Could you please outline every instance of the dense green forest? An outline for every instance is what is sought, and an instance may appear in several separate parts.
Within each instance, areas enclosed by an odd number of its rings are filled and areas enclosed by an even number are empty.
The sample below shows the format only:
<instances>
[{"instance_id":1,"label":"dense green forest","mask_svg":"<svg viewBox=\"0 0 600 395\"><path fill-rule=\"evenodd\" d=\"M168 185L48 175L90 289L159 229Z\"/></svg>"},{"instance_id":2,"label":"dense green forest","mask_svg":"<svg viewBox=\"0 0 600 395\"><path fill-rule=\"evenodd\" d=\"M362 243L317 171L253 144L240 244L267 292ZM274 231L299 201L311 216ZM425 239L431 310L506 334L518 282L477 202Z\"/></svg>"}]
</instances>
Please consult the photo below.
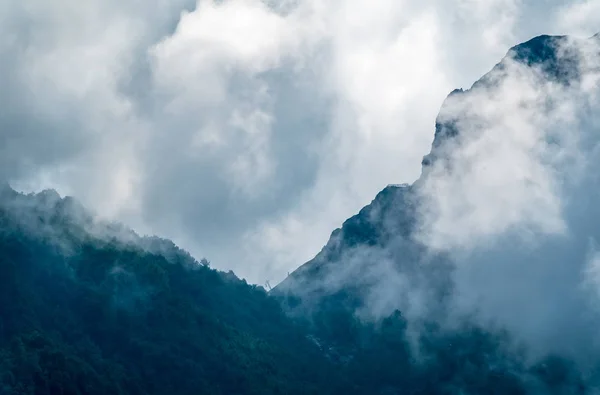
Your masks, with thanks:
<instances>
[{"instance_id":1,"label":"dense green forest","mask_svg":"<svg viewBox=\"0 0 600 395\"><path fill-rule=\"evenodd\" d=\"M141 248L153 243L125 243L107 235L104 239L92 236L74 222L71 214L59 208L65 201L58 201L56 208L38 210L43 196L15 196L26 208L3 208L0 217L0 393L30 394L221 394L320 393L332 371L332 367L315 346L285 316L275 301L261 288L249 285L232 274L217 272L166 242L154 241L172 250L161 255ZM38 221L38 229L32 229L32 220Z\"/></svg>"},{"instance_id":2,"label":"dense green forest","mask_svg":"<svg viewBox=\"0 0 600 395\"><path fill-rule=\"evenodd\" d=\"M0 203L0 394L424 394L526 394L537 388L544 393L584 393L585 388L575 369L559 357L528 368L518 353L509 352L509 340L505 335L488 333L472 326L450 333L426 323L417 337L407 335L407 323L400 311L378 322L362 322L348 309L340 309L341 304L324 302L321 309L303 317L288 318L279 301L263 289L239 279L234 274L215 271L206 260L198 262L170 242L156 238L123 237L122 227L94 223L71 198L61 199L51 192L27 196L4 190Z\"/></svg>"}]
</instances>

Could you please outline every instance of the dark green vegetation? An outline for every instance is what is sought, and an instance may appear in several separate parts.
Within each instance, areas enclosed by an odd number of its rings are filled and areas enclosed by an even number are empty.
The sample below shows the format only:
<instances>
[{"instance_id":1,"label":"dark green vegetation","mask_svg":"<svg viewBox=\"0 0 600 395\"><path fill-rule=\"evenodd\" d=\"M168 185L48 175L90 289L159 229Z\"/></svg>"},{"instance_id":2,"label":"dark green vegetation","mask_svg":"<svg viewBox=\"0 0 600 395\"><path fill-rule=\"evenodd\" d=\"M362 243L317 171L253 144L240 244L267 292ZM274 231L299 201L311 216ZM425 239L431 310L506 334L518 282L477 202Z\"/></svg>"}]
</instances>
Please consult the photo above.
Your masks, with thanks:
<instances>
[{"instance_id":1,"label":"dark green vegetation","mask_svg":"<svg viewBox=\"0 0 600 395\"><path fill-rule=\"evenodd\" d=\"M285 316L275 301L268 297L264 290L241 281L232 274L220 273L192 260L188 255L166 242L153 240L164 247L165 253L150 253L144 240L138 240L137 244L121 242L107 230L103 237L93 236L77 223L69 212L61 209L67 200L56 201L56 206L42 207L44 195L26 196L13 195L12 200L22 207L1 207L0 215L0 394L271 394L320 393L331 366L316 347Z\"/></svg>"},{"instance_id":2,"label":"dark green vegetation","mask_svg":"<svg viewBox=\"0 0 600 395\"><path fill-rule=\"evenodd\" d=\"M420 345L418 358L412 350L404 317L398 312L379 322L360 322L347 308L322 308L311 320L287 318L278 303L261 288L247 284L230 273L219 272L195 260L169 242L158 239L137 238L119 228L93 223L70 198L60 199L51 192L25 196L4 189L0 206L0 394L386 394L405 393L438 394L473 393L524 394L531 379L543 386L544 369L526 369L516 354L508 354L505 338L470 328L447 334L431 325L414 339ZM561 374L551 374L554 387L578 383L578 379L563 361L557 359L551 367Z\"/></svg>"}]
</instances>

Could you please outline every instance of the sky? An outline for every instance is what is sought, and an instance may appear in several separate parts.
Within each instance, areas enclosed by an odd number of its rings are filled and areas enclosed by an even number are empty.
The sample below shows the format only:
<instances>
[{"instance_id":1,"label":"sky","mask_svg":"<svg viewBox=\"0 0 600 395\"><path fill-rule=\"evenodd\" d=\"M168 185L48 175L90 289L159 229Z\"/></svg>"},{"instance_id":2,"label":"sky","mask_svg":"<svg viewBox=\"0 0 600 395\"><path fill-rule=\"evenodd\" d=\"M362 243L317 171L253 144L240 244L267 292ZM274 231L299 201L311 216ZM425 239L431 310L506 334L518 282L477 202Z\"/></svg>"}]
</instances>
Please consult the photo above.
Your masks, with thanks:
<instances>
[{"instance_id":1,"label":"sky","mask_svg":"<svg viewBox=\"0 0 600 395\"><path fill-rule=\"evenodd\" d=\"M412 182L421 174L421 158L428 153L433 138L435 118L446 95L455 88L467 88L500 61L510 47L539 34L566 34L588 37L600 30L600 1L434 0L303 0L167 0L55 0L0 0L0 177L21 191L55 188L63 195L73 195L101 217L125 222L142 234L155 234L170 238L198 258L207 257L215 268L234 271L254 284L275 283L317 253L327 240L331 231L369 202L388 184Z\"/></svg>"}]
</instances>

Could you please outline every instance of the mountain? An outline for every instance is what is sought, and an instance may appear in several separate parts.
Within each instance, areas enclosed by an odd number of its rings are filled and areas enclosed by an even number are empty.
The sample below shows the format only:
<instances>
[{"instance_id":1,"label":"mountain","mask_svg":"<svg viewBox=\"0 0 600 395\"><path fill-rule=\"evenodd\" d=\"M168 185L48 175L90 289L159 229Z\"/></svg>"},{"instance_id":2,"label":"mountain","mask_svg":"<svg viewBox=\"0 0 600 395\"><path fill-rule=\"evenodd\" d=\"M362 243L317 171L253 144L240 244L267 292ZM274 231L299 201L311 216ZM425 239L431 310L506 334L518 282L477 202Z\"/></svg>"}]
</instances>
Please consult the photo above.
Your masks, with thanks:
<instances>
[{"instance_id":1,"label":"mountain","mask_svg":"<svg viewBox=\"0 0 600 395\"><path fill-rule=\"evenodd\" d=\"M569 293L582 272L562 263L574 258L571 247L576 246L594 263L597 222L596 197L581 186L600 185L589 167L597 158L555 148L565 146L565 135L560 133L580 112L595 115L591 101L571 100L582 92L593 92L598 37L587 40L542 36L512 48L506 57L470 89L454 91L446 100L437 119L431 153L424 158L421 178L411 185L389 185L371 203L335 231L322 251L269 293L228 273L213 270L206 259L197 260L171 242L157 237L141 237L123 225L99 221L73 198L60 196L51 190L25 195L0 184L0 394L364 394L416 394L439 395L478 394L593 394L599 387L600 358L593 338L598 322L580 299ZM572 235L560 236L562 222L554 219L554 195L558 189L572 192L563 207ZM555 181L555 158L578 171ZM576 146L600 153L585 135ZM534 250L526 249L518 240L524 235L536 241ZM535 138L529 135L537 130L552 131ZM536 264L523 271L524 259ZM475 166L464 158L482 160Z\"/></svg>"},{"instance_id":2,"label":"mountain","mask_svg":"<svg viewBox=\"0 0 600 395\"><path fill-rule=\"evenodd\" d=\"M505 77L510 64L516 62L531 68L540 68L546 79L567 84L572 83L581 76L580 66L577 60L577 54L572 50L565 52L560 46L574 39L564 36L551 36L543 35L511 48L505 58L468 90L459 89L452 91L443 104L435 124L435 132L431 151L422 160L422 175L414 184L390 185L381 191L370 204L363 208L360 212L343 223L342 227L334 230L324 248L311 260L300 267L274 289L274 294L300 293L307 298L311 293L328 292L330 287L318 285L329 280L324 272L332 271L337 277L341 268L334 265L347 265L348 254L353 255L352 251L366 247L370 251L380 249L387 250L389 246L399 244L406 248L403 253L402 264L407 265L415 258L414 254L421 255L425 253L425 246L412 238L418 226L419 207L419 187L427 181L431 169L441 161L448 162L448 151L455 148L453 144L461 133L459 125L462 119L472 115L467 112L477 112L476 108L457 111L457 102L465 102L472 106L471 99L477 99L482 93L487 95L492 87ZM352 281L365 281L363 268L357 268ZM600 36L596 35L588 41L600 42ZM368 265L368 259L359 259L359 265L364 264ZM348 286L348 281L342 281L343 286ZM402 254L394 253L395 258ZM451 166L450 162L443 166Z\"/></svg>"},{"instance_id":3,"label":"mountain","mask_svg":"<svg viewBox=\"0 0 600 395\"><path fill-rule=\"evenodd\" d=\"M0 195L0 394L276 394L339 393L335 388L340 382L331 364L297 326L287 319L277 304L262 288L247 284L230 273L219 272L210 268L206 260L200 263L168 241L156 238L143 238L121 226L97 222L71 198L61 198L54 190L24 196L4 186Z\"/></svg>"},{"instance_id":4,"label":"mountain","mask_svg":"<svg viewBox=\"0 0 600 395\"><path fill-rule=\"evenodd\" d=\"M374 261L383 261L408 273L413 281L425 276L423 281L432 282L427 287L436 290L438 298L443 298L444 293L450 292L451 285L443 280L452 269L443 263L448 260L441 251L430 249L418 234L422 230L424 201L427 197L424 191L440 171L455 172L452 154L475 137L472 130L463 132L471 122L484 129L485 115L477 117L486 110L479 102L488 96L506 94L498 87L513 72L516 63L522 69L536 70L546 81L559 85L572 85L585 83L581 51L592 51L600 55L600 34L586 40L578 40L564 36L540 36L511 48L505 58L468 90L458 89L450 93L443 104L435 124L435 132L431 150L422 160L422 176L412 184L389 185L380 192L371 203L343 223L342 227L334 230L325 246L315 257L300 267L273 289L272 295L290 298L289 303L318 304L323 296L352 289L363 294L354 300L355 308L365 301L373 286L381 287L381 273L373 273ZM381 305L381 314L390 314L390 307ZM425 273L419 272L424 262L429 264ZM431 273L433 268L440 273Z\"/></svg>"},{"instance_id":5,"label":"mountain","mask_svg":"<svg viewBox=\"0 0 600 395\"><path fill-rule=\"evenodd\" d=\"M401 311L405 319L404 335L416 355L423 352L439 361L438 349L423 351L423 345L439 333L460 338L464 345L475 346L467 326L487 337L489 348L471 350L482 359L512 361L497 367L503 378L515 374L521 380L553 360L568 374L550 373L545 384L530 385L539 378L526 377L522 393L587 393L599 385L600 350L596 347L598 321L594 299L581 290L590 286L590 248L598 239L597 181L598 111L600 35L585 40L561 36L540 36L511 48L503 60L467 90L457 89L447 97L438 115L431 151L423 158L421 177L411 185L388 185L373 201L332 233L328 242L316 256L296 270L271 291L290 315L311 321L315 332L332 344L358 327L375 325ZM440 381L438 387L459 388L466 393L490 393L490 387L469 388L469 380L458 385ZM356 334L337 347L357 350L362 340ZM452 361L461 358L452 347L446 349ZM490 377L484 368L477 377ZM464 371L459 368L453 374L460 377Z\"/></svg>"},{"instance_id":6,"label":"mountain","mask_svg":"<svg viewBox=\"0 0 600 395\"><path fill-rule=\"evenodd\" d=\"M99 222L72 198L62 198L53 190L24 196L5 186L0 195L0 394L392 394L411 393L434 394L477 393L524 394L529 382L544 383L546 375L559 386L580 384L579 376L564 359L550 359L533 370L526 368L519 356L508 351L503 333L489 333L470 325L450 334L431 323L419 340L422 357L414 356L406 319L399 310L375 323L357 321L348 311L327 311L317 326L301 317L289 318L276 300L263 289L238 279L234 274L214 271L205 259L198 262L167 239L141 237L121 225Z\"/></svg>"}]
</instances>

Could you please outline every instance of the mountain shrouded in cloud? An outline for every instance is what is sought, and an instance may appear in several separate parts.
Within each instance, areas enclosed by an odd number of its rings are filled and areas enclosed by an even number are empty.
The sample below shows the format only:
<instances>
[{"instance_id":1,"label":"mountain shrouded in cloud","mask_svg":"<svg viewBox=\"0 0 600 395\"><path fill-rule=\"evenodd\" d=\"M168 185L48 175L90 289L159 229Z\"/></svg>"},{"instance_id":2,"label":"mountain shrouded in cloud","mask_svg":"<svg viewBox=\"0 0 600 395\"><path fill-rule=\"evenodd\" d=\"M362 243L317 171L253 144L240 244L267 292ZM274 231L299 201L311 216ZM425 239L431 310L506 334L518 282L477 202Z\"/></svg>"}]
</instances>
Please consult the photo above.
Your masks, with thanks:
<instances>
[{"instance_id":1,"label":"mountain shrouded in cloud","mask_svg":"<svg viewBox=\"0 0 600 395\"><path fill-rule=\"evenodd\" d=\"M195 254L210 256L217 267L233 268L252 283L277 282L300 262L308 260L334 227L365 204L388 183L414 182L419 173L420 160L431 143L431 126L445 96L453 88L466 86L483 74L513 45L541 33L593 35L599 22L598 1L432 0L423 1L369 0L330 1L190 0L59 1L3 0L0 7L0 176L19 190L34 191L55 187L61 194L73 195L100 215L128 223L141 233L167 235Z\"/></svg>"},{"instance_id":2,"label":"mountain shrouded in cloud","mask_svg":"<svg viewBox=\"0 0 600 395\"><path fill-rule=\"evenodd\" d=\"M82 1L0 0L0 394L246 394L330 393L335 394L594 394L600 387L600 234L599 227L600 35L600 0L423 0L293 0L94 0ZM354 213L314 259L309 260L335 226ZM192 258L207 256L215 268L232 269L247 282ZM258 285L266 282L277 285L270 295ZM171 241L137 234L160 234Z\"/></svg>"},{"instance_id":3,"label":"mountain shrouded in cloud","mask_svg":"<svg viewBox=\"0 0 600 395\"><path fill-rule=\"evenodd\" d=\"M306 337L300 327L288 320L275 301L268 297L264 289L249 285L231 273L218 272L210 268L206 260L197 261L169 241L157 238L142 238L121 225L98 222L71 198L61 198L54 190L24 196L8 188L0 190L0 395L33 394L225 394L338 393L336 386L343 385L332 365ZM327 385L326 374L334 379Z\"/></svg>"},{"instance_id":4,"label":"mountain shrouded in cloud","mask_svg":"<svg viewBox=\"0 0 600 395\"><path fill-rule=\"evenodd\" d=\"M398 308L418 328L421 321L432 319L451 329L466 321L488 328L503 328L528 348L533 357L553 352L576 360L584 370L597 367L599 351L597 329L600 324L597 269L598 221L598 149L600 141L600 36L584 39L542 35L512 48L504 59L468 90L455 90L446 100L438 117L431 153L424 157L421 177L412 185L389 186L355 216L346 221L317 256L288 277L275 291L299 314L317 314L328 305L341 306L366 320L384 318Z\"/></svg>"},{"instance_id":5,"label":"mountain shrouded in cloud","mask_svg":"<svg viewBox=\"0 0 600 395\"><path fill-rule=\"evenodd\" d=\"M119 224L98 222L72 198L62 198L53 190L24 196L5 186L0 192L0 391L1 395L26 394L200 394L384 394L410 392L432 394L487 393L510 394L548 393L572 394L586 393L594 382L585 379L570 360L551 355L531 365L509 346L509 339L501 332L490 332L468 324L456 331L440 330L433 321L418 334L419 354L415 354L407 319L398 311L378 321L358 321L349 310L325 311L326 316L288 318L278 302L263 289L239 279L233 274L215 271L205 259L198 261L166 239L141 237Z\"/></svg>"},{"instance_id":6,"label":"mountain shrouded in cloud","mask_svg":"<svg viewBox=\"0 0 600 395\"><path fill-rule=\"evenodd\" d=\"M598 251L597 166L599 149L600 35L585 40L560 36L540 36L512 48L499 64L467 90L455 90L445 101L438 115L431 152L422 159L422 174L414 184L388 185L371 203L337 229L321 252L270 292L227 273L214 270L204 258L200 262L168 240L141 236L124 226L97 218L71 197L62 198L54 189L26 195L0 183L0 394L295 394L460 394L559 395L594 394L600 384Z\"/></svg>"}]
</instances>

